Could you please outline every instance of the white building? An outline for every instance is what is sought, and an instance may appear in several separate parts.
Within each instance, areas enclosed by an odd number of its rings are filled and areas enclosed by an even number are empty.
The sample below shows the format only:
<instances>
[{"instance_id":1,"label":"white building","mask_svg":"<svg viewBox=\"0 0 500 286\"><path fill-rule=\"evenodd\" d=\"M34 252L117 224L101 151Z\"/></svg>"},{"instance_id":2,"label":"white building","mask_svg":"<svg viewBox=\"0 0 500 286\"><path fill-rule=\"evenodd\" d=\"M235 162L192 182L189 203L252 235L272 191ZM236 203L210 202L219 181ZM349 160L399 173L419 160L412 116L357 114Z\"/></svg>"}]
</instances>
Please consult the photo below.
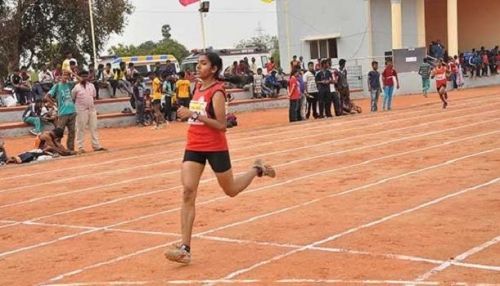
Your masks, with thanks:
<instances>
[{"instance_id":1,"label":"white building","mask_svg":"<svg viewBox=\"0 0 500 286\"><path fill-rule=\"evenodd\" d=\"M499 23L500 15L500 0L276 0L281 64L285 71L290 70L289 64L293 55L303 56L306 61L319 58L344 58L348 60L348 65L361 65L363 75L368 72L371 60L375 59L383 64L385 53L394 49L424 47L428 47L431 41L440 40L452 56L460 52L483 46L491 48L500 43ZM407 91L413 91L417 87L412 87Z\"/></svg>"}]
</instances>

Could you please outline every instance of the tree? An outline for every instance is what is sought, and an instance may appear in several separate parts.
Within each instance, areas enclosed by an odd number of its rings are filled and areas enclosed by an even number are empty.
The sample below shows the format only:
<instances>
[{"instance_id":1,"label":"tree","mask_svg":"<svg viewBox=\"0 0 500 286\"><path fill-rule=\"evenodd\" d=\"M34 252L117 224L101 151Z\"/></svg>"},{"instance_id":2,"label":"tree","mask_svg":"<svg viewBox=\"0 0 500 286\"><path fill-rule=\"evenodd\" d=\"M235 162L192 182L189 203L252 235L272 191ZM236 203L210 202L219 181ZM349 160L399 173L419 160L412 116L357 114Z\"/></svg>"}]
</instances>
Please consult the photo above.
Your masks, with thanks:
<instances>
[{"instance_id":1,"label":"tree","mask_svg":"<svg viewBox=\"0 0 500 286\"><path fill-rule=\"evenodd\" d=\"M245 40L241 40L237 45L236 43L236 48L256 47L270 51L272 56L277 64L280 62L279 55L279 41L277 37L275 36L265 35L261 35L263 36L257 36L250 39Z\"/></svg>"},{"instance_id":2,"label":"tree","mask_svg":"<svg viewBox=\"0 0 500 286\"><path fill-rule=\"evenodd\" d=\"M236 43L236 48L255 47L272 51L272 50L277 48L278 44L278 40L276 36L264 35L260 36L257 36L250 39L245 40L241 40L237 45Z\"/></svg>"},{"instance_id":3,"label":"tree","mask_svg":"<svg viewBox=\"0 0 500 286\"><path fill-rule=\"evenodd\" d=\"M170 25L163 25L161 31L164 39L157 42L149 41L144 42L137 46L131 45L124 45L120 44L116 46L112 46L108 51L109 54L113 54L119 56L139 56L144 55L167 54L171 54L175 56L178 61L180 61L189 55L189 52L184 45L171 38L170 29Z\"/></svg>"},{"instance_id":4,"label":"tree","mask_svg":"<svg viewBox=\"0 0 500 286\"><path fill-rule=\"evenodd\" d=\"M19 66L20 60L25 65L29 66L42 60L52 60L60 62L66 52L72 52L74 57L81 63L85 62L85 55L92 55L92 44L88 0L0 0L0 61L6 60L11 67ZM97 51L100 51L112 33L120 34L124 29L126 22L126 16L132 13L133 7L128 0L93 0L93 10ZM0 73L6 73L4 68Z\"/></svg>"}]
</instances>

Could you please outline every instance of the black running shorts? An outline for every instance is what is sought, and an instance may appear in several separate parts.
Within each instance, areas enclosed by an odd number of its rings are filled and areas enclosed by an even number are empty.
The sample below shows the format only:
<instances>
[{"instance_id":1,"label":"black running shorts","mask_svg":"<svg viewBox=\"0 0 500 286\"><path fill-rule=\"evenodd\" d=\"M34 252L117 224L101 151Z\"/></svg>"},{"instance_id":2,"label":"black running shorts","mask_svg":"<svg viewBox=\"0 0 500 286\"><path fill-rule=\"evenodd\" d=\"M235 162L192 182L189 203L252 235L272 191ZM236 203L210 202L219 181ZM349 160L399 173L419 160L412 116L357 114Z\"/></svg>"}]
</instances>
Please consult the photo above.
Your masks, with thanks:
<instances>
[{"instance_id":1,"label":"black running shorts","mask_svg":"<svg viewBox=\"0 0 500 286\"><path fill-rule=\"evenodd\" d=\"M207 160L208 161L213 171L217 173L222 173L227 171L231 169L231 165L230 156L228 151L204 152L196 151L192 151L186 150L184 156L183 162L189 161L194 162L201 163L199 164L205 165Z\"/></svg>"}]
</instances>

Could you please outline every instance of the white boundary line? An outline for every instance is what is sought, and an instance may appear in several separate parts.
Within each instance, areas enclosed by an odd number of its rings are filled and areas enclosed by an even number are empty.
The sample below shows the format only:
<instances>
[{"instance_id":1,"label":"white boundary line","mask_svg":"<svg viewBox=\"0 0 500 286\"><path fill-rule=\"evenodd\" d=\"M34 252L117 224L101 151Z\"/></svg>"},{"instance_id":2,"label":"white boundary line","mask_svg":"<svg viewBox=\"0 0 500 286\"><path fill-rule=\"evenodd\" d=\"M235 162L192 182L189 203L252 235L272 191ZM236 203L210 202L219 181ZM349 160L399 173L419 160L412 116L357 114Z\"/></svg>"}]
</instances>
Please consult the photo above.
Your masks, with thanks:
<instances>
[{"instance_id":1,"label":"white boundary line","mask_svg":"<svg viewBox=\"0 0 500 286\"><path fill-rule=\"evenodd\" d=\"M406 285L410 283L417 285L442 285L442 282L433 281L423 282L416 282L401 280L354 280L332 279L282 279L273 281L256 279L227 280L223 279L215 280L210 280L173 280L127 281L90 282L61 283L55 284L41 284L44 286L109 286L136 285L146 285L150 284L157 285L187 285L210 284L257 284L261 285L280 284L350 284L373 285ZM450 285L464 286L470 284L463 282L456 282ZM497 284L486 284L482 283L474 285L488 286L499 285Z\"/></svg>"},{"instance_id":2,"label":"white boundary line","mask_svg":"<svg viewBox=\"0 0 500 286\"><path fill-rule=\"evenodd\" d=\"M141 156L135 156L108 161L84 165L67 168L61 168L53 170L39 172L13 176L9 178L13 179L26 176L33 176L58 171L76 169L84 167L91 167L113 163L127 160L147 157L152 155L143 155ZM383 116L371 116L366 118L346 121L346 120L332 124L328 124L332 122L324 121L320 122L320 124L311 122L305 123L301 125L312 125L312 127L304 129L301 129L302 132L326 127L343 126L348 122L352 121L356 123L367 121L372 121L377 118ZM53 181L35 184L4 189L0 191L2 193L14 190L22 190L38 186L59 182L63 182L96 175L92 173L57 180ZM164 163L179 161L179 155L175 158L161 161L149 164L143 164L139 166L117 169L101 172L98 174L110 174L157 165ZM382 123L398 122L415 119L419 119L438 115L438 113L428 114L429 115L410 117L409 119L407 113L402 119L398 118L371 125L369 126L376 126L384 124ZM231 149L233 151L241 150L273 144L273 141L269 142L253 144L249 146ZM459 109L455 109L447 113L460 112L464 110L478 109L483 107L477 107L471 108L466 104L463 105L466 107ZM291 133L296 134L295 130L281 132L265 135L266 136L274 136ZM307 136L308 137L293 137L289 139L299 139L324 135L324 133L320 133ZM171 154L175 150L170 150L163 152L155 153L154 156L157 156L161 154ZM287 130L293 128L297 128L297 126L292 126L289 125L281 127ZM240 138L236 139L231 139L231 144L241 139L250 139L248 138ZM251 140L255 140L256 138L265 137L264 135L251 137ZM411 113L425 113L425 111L420 110ZM180 155L182 152L182 148L178 150ZM499 101L493 101L491 104L497 103ZM356 128L351 128L343 131L347 131Z\"/></svg>"},{"instance_id":3,"label":"white boundary line","mask_svg":"<svg viewBox=\"0 0 500 286\"><path fill-rule=\"evenodd\" d=\"M408 209L392 214L370 222L333 235L324 239L309 244L299 249L294 250L278 255L266 260L264 260L249 267L238 270L227 275L222 279L232 279L242 274L246 273L264 265L274 262L291 255L331 241L366 228L374 226L390 220L416 211L439 203L450 198L456 197L468 192L483 188L500 182L500 176L490 181L449 194ZM490 152L486 151L483 154Z\"/></svg>"},{"instance_id":4,"label":"white boundary line","mask_svg":"<svg viewBox=\"0 0 500 286\"><path fill-rule=\"evenodd\" d=\"M328 195L296 205L284 208L256 216L252 217L248 219L233 223L201 232L193 235L193 237L201 236L235 226L240 225L277 214L281 213L304 206L312 204L325 199L343 195L365 189L391 181L448 165L473 157L490 153L499 150L500 148L496 148L464 156L446 161L445 162L409 172L382 179L374 183L368 184L338 193ZM102 266L112 264L129 258L160 249L172 244L181 241L177 240L140 250L132 253L116 257L112 259L83 267L76 270L59 275L50 279L50 282L58 281L63 279L83 272L92 269L98 268ZM341 236L349 233L353 233L359 230L388 220L393 218L439 202L466 192L483 187L490 184L494 183L500 179L498 178L492 181L448 195L424 204L392 215L358 227L333 236L335 239ZM319 245L332 239L331 237L326 240L322 240L306 246L299 249L288 252L284 255L280 255L259 263L249 268L234 272L226 277L231 279L238 275L251 270L257 267L300 251ZM115 227L111 225L109 228Z\"/></svg>"},{"instance_id":5,"label":"white boundary line","mask_svg":"<svg viewBox=\"0 0 500 286\"><path fill-rule=\"evenodd\" d=\"M282 284L334 284L339 284L344 285L349 284L372 285L443 285L443 282L435 281L419 282L400 280L374 280L370 279L366 280L354 280L332 279L296 279L282 279L273 281L254 279L228 280L221 279L217 280L167 280L133 281L119 281L97 282L81 282L69 283L47 284L41 284L44 286L105 286L128 285L146 285L150 284L157 285L179 285L218 284L254 284L258 283L259 285ZM472 284L464 282L455 282L448 285L461 286L467 286ZM497 286L500 284L475 283L471 285L485 286Z\"/></svg>"},{"instance_id":6,"label":"white boundary line","mask_svg":"<svg viewBox=\"0 0 500 286\"><path fill-rule=\"evenodd\" d=\"M478 246L472 248L457 256L452 260L446 261L425 273L416 278L415 282L420 282L424 281L428 279L432 276L438 273L443 271L458 262L462 262L469 257L479 252L484 250L489 247L496 244L496 243L500 242L500 236L498 236Z\"/></svg>"},{"instance_id":7,"label":"white boundary line","mask_svg":"<svg viewBox=\"0 0 500 286\"><path fill-rule=\"evenodd\" d=\"M483 124L491 120L486 121L483 121L442 130L418 134L387 141L380 143L340 151L325 153L321 155L299 159L280 164L275 166L276 168L289 165L314 159L346 153L380 146L409 139L437 134L449 131L476 125L479 124ZM116 203L121 201L158 193L181 188L181 186L177 186L166 189L158 190L126 196L95 204L59 212L30 219L28 221L32 222L70 213ZM450 141L435 146L437 147L448 145L466 140L492 135L500 132L500 131L494 131ZM348 165L335 170L341 170L350 167L354 167L368 163L374 162L373 158L372 160L365 161L360 164ZM216 180L212 178L203 180L199 183L204 183ZM435 148L435 147L429 147L431 148L417 149L419 151ZM394 157L393 155L381 157L383 159ZM408 154L408 152L398 153L399 155ZM0 228L9 227L14 225L9 225L7 226L0 226ZM218 198L226 198L224 195ZM409 153L415 152L412 149ZM252 190L247 190L246 193L250 192ZM374 160L378 162L378 159Z\"/></svg>"},{"instance_id":8,"label":"white boundary line","mask_svg":"<svg viewBox=\"0 0 500 286\"><path fill-rule=\"evenodd\" d=\"M368 134L364 134L348 137L342 139L325 141L317 144L280 150L257 155L254 155L236 159L232 162L238 162L263 156L274 155L304 149L309 149L314 146L321 146L364 137L369 136L377 135L385 133L411 129L417 127L427 126L434 123L472 116L475 115L465 115L457 117L443 119L400 128L391 129ZM47 195L30 199L2 205L0 205L0 209L6 208L39 201L58 197L78 193L125 184L152 178L158 178L157 174L153 175L143 176L111 183L79 189L75 189L70 191ZM346 150L342 152L362 150L371 147L375 147L412 138L426 136L449 131L500 120L496 118L475 122L471 124L440 130L433 132L423 133L406 137L400 139L387 141L373 145L366 146L358 148ZM180 186L176 186L176 187L124 196L104 202L106 205L117 201L121 201L124 199L134 198L142 196L175 189L176 188L180 188ZM328 153L318 156L309 157L305 159L310 160L332 155L332 153ZM180 170L176 169L162 174L163 175L168 175L180 173ZM203 183L213 181L216 179L214 177L200 182ZM276 167L290 165L290 162L274 166ZM305 136L297 139L302 139L309 136ZM100 203L94 205L100 206ZM291 161L295 163L299 161ZM379 124L385 124L384 122Z\"/></svg>"}]
</instances>

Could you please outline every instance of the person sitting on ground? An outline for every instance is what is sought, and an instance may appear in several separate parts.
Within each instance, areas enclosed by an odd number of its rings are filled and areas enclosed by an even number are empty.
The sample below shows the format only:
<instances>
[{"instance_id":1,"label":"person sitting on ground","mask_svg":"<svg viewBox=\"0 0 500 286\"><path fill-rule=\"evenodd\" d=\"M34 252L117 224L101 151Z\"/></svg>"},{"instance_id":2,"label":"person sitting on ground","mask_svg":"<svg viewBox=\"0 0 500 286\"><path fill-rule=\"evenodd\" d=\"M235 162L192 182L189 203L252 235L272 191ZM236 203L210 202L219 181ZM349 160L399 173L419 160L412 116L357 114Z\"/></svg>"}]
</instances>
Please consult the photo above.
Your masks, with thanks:
<instances>
[{"instance_id":1,"label":"person sitting on ground","mask_svg":"<svg viewBox=\"0 0 500 286\"><path fill-rule=\"evenodd\" d=\"M33 135L40 135L43 129L43 124L41 118L41 114L43 105L41 100L37 100L33 103L29 104L29 105L25 110L22 116L23 122L24 122L35 127L34 128L29 131Z\"/></svg>"},{"instance_id":2,"label":"person sitting on ground","mask_svg":"<svg viewBox=\"0 0 500 286\"><path fill-rule=\"evenodd\" d=\"M75 151L68 150L60 143L64 135L64 130L61 128L56 128L50 131L46 131L39 135L35 141L35 148L40 149L46 152L56 153L62 156L68 156L77 154Z\"/></svg>"},{"instance_id":3,"label":"person sitting on ground","mask_svg":"<svg viewBox=\"0 0 500 286\"><path fill-rule=\"evenodd\" d=\"M5 149L5 145L4 141L0 140L0 166L6 165L8 160L8 157Z\"/></svg>"},{"instance_id":4,"label":"person sitting on ground","mask_svg":"<svg viewBox=\"0 0 500 286\"><path fill-rule=\"evenodd\" d=\"M43 104L41 111L41 119L44 124L53 124L55 128L56 126L58 117L57 114L57 108L54 102L46 99L44 97Z\"/></svg>"}]
</instances>

